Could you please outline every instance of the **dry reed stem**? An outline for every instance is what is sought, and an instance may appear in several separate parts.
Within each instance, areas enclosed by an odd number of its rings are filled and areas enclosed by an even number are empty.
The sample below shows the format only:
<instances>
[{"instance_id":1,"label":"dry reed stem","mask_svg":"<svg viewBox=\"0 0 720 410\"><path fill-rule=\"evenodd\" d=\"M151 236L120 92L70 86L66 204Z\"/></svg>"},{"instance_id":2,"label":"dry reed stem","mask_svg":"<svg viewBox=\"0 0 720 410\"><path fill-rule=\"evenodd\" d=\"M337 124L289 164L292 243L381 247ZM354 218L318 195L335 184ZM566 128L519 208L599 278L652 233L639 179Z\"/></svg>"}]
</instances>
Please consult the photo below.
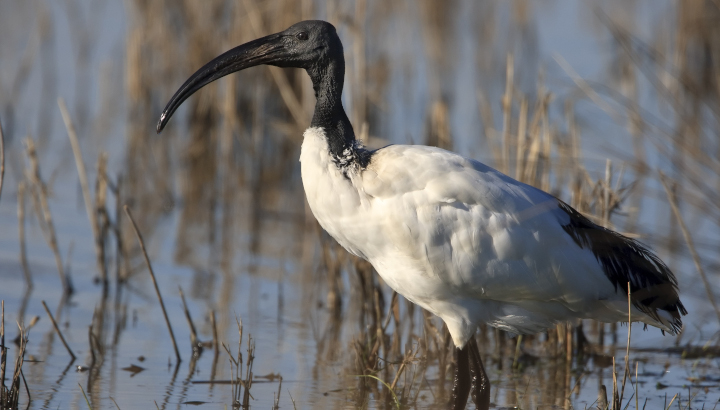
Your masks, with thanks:
<instances>
[{"instance_id":1,"label":"dry reed stem","mask_svg":"<svg viewBox=\"0 0 720 410\"><path fill-rule=\"evenodd\" d=\"M97 221L97 216L92 203L88 180L80 146L75 128L63 98L58 98L57 102L64 122L71 145L77 169L86 210L93 234L98 267L104 286L107 287L107 272L104 267L102 246L100 242L100 230Z\"/></svg>"},{"instance_id":2,"label":"dry reed stem","mask_svg":"<svg viewBox=\"0 0 720 410\"><path fill-rule=\"evenodd\" d=\"M606 159L605 176L605 183L603 186L602 194L603 196L602 221L604 227L609 227L610 209L610 193L612 166L610 159Z\"/></svg>"},{"instance_id":3,"label":"dry reed stem","mask_svg":"<svg viewBox=\"0 0 720 410\"><path fill-rule=\"evenodd\" d=\"M249 409L250 391L253 381L253 374L252 370L254 361L255 344L253 340L251 335L249 333L247 345L247 350L246 377L244 383L245 387L245 391L243 397L243 409Z\"/></svg>"},{"instance_id":4,"label":"dry reed stem","mask_svg":"<svg viewBox=\"0 0 720 410\"><path fill-rule=\"evenodd\" d=\"M115 196L115 222L113 225L113 232L115 236L116 248L115 256L116 262L116 281L118 285L125 281L127 276L129 275L128 262L128 258L123 238L121 219L122 198L121 196L123 180L121 176L118 176L115 186L109 185L110 189Z\"/></svg>"},{"instance_id":5,"label":"dry reed stem","mask_svg":"<svg viewBox=\"0 0 720 410\"><path fill-rule=\"evenodd\" d=\"M639 410L639 405L638 386L639 386L638 381L638 375L639 363L640 362L636 361L636 370L635 374L636 378L635 387L636 410Z\"/></svg>"},{"instance_id":6,"label":"dry reed stem","mask_svg":"<svg viewBox=\"0 0 720 410\"><path fill-rule=\"evenodd\" d=\"M525 156L525 144L527 129L528 101L524 96L521 100L520 109L517 140L516 155L516 171L515 175L516 179L521 180L523 173L523 160Z\"/></svg>"},{"instance_id":7,"label":"dry reed stem","mask_svg":"<svg viewBox=\"0 0 720 410\"><path fill-rule=\"evenodd\" d=\"M615 357L613 354L612 363L613 388L612 391L612 410L620 410L620 404L618 392L618 385L617 381L616 364Z\"/></svg>"},{"instance_id":8,"label":"dry reed stem","mask_svg":"<svg viewBox=\"0 0 720 410\"><path fill-rule=\"evenodd\" d=\"M95 197L94 208L96 228L98 233L95 243L98 268L100 272L103 283L103 291L106 292L109 284L106 260L106 240L110 226L109 215L107 207L107 193L108 189L107 170L108 154L105 152L101 152L98 157L97 164L97 176L95 188Z\"/></svg>"},{"instance_id":9,"label":"dry reed stem","mask_svg":"<svg viewBox=\"0 0 720 410\"><path fill-rule=\"evenodd\" d=\"M0 403L5 408L11 409L14 408L18 408L20 384L20 380L22 377L28 396L28 402L31 401L30 393L22 371L22 367L24 363L24 356L26 349L28 340L27 333L23 327L18 322L19 334L19 349L16 358L11 386L4 398L5 402ZM4 379L2 384L4 388Z\"/></svg>"},{"instance_id":10,"label":"dry reed stem","mask_svg":"<svg viewBox=\"0 0 720 410\"><path fill-rule=\"evenodd\" d=\"M542 106L541 125L542 133L541 137L543 166L539 188L547 192L551 192L550 181L550 177L552 169L551 155L553 134L551 130L548 110L552 99L552 94L546 91L542 84L539 88L539 92L543 97L544 104Z\"/></svg>"},{"instance_id":11,"label":"dry reed stem","mask_svg":"<svg viewBox=\"0 0 720 410\"><path fill-rule=\"evenodd\" d=\"M218 338L217 325L215 311L212 309L210 317L213 333L213 339L214 353L210 377L210 380L213 381L215 377L218 360L220 351L219 350L220 342L219 344ZM211 388L212 390L212 383Z\"/></svg>"},{"instance_id":12,"label":"dry reed stem","mask_svg":"<svg viewBox=\"0 0 720 410\"><path fill-rule=\"evenodd\" d=\"M599 410L608 410L607 390L605 385L604 384L600 386L598 393L598 397L597 401Z\"/></svg>"},{"instance_id":13,"label":"dry reed stem","mask_svg":"<svg viewBox=\"0 0 720 410\"><path fill-rule=\"evenodd\" d=\"M537 100L534 113L530 125L528 135L531 141L526 160L523 165L524 171L524 175L521 181L536 186L538 185L538 172L541 167L540 163L544 147L542 130L543 126L546 122L548 98L544 95L540 95Z\"/></svg>"},{"instance_id":14,"label":"dry reed stem","mask_svg":"<svg viewBox=\"0 0 720 410\"><path fill-rule=\"evenodd\" d=\"M46 303L43 299L42 304L48 315L52 323L54 328L58 334L63 344L71 357L71 363L75 361L76 357L66 341L58 325L46 304Z\"/></svg>"},{"instance_id":15,"label":"dry reed stem","mask_svg":"<svg viewBox=\"0 0 720 410\"><path fill-rule=\"evenodd\" d=\"M243 381L241 377L242 373L243 357L241 348L242 344L243 329L242 322L236 316L236 322L238 329L239 335L237 359L233 356L228 347L222 342L222 346L228 354L231 368L231 382L233 402L233 408L241 406L245 407L240 398L242 394L242 387L245 386L246 390L246 395L249 395L249 391L250 385ZM248 359L248 374L250 374L249 369L253 358L251 354ZM250 351L251 338L249 336L248 341L248 351ZM233 365L236 371L233 374Z\"/></svg>"},{"instance_id":16,"label":"dry reed stem","mask_svg":"<svg viewBox=\"0 0 720 410\"><path fill-rule=\"evenodd\" d=\"M212 326L213 332L213 342L214 348L216 355L219 353L219 349L218 334L217 328L216 315L214 309L213 311L212 309L210 318Z\"/></svg>"},{"instance_id":17,"label":"dry reed stem","mask_svg":"<svg viewBox=\"0 0 720 410\"><path fill-rule=\"evenodd\" d=\"M276 399L274 396L274 403L273 410L279 410L279 403L281 391L282 383L282 376L280 376L279 379L279 384L277 396Z\"/></svg>"},{"instance_id":18,"label":"dry reed stem","mask_svg":"<svg viewBox=\"0 0 720 410\"><path fill-rule=\"evenodd\" d=\"M6 403L5 398L5 383L4 385L6 366L7 350L5 346L4 316L4 299L0 303L0 406L2 406Z\"/></svg>"},{"instance_id":19,"label":"dry reed stem","mask_svg":"<svg viewBox=\"0 0 720 410\"><path fill-rule=\"evenodd\" d=\"M241 350L241 345L243 333L243 327L241 319L236 316L236 324L238 328L239 334L238 351L237 370L237 379L240 380L241 378L241 368L243 361L243 356ZM238 394L238 402L239 400L239 392Z\"/></svg>"},{"instance_id":20,"label":"dry reed stem","mask_svg":"<svg viewBox=\"0 0 720 410\"><path fill-rule=\"evenodd\" d=\"M144 241L128 206L124 204L124 211L130 220L139 243L151 277L167 326L169 330L176 357L178 364L182 361L181 357L170 321L154 274L150 260L145 247Z\"/></svg>"},{"instance_id":21,"label":"dry reed stem","mask_svg":"<svg viewBox=\"0 0 720 410\"><path fill-rule=\"evenodd\" d=\"M94 369L96 361L96 357L94 345L92 329L92 325L91 325L89 326L88 327L88 336L89 348L91 355L91 362L89 366L90 369Z\"/></svg>"},{"instance_id":22,"label":"dry reed stem","mask_svg":"<svg viewBox=\"0 0 720 410\"><path fill-rule=\"evenodd\" d=\"M521 334L517 336L517 337L513 360L511 367L511 369L516 370L518 369L519 362L518 361L520 356L522 344L523 336L522 334Z\"/></svg>"},{"instance_id":23,"label":"dry reed stem","mask_svg":"<svg viewBox=\"0 0 720 410\"><path fill-rule=\"evenodd\" d=\"M679 210L676 197L667 184L667 178L663 172L659 170L660 180L664 188L672 210L680 226L684 238L687 244L693 260L704 284L708 299L710 302L720 322L720 310L716 303L712 289L704 270L701 264L700 259L695 247L689 231Z\"/></svg>"},{"instance_id":24,"label":"dry reed stem","mask_svg":"<svg viewBox=\"0 0 720 410\"><path fill-rule=\"evenodd\" d=\"M503 122L502 139L501 145L502 155L500 164L501 171L506 174L509 174L510 170L509 162L510 154L509 140L512 102L512 96L514 76L514 61L512 53L507 53L506 74L506 82L505 93L502 99Z\"/></svg>"},{"instance_id":25,"label":"dry reed stem","mask_svg":"<svg viewBox=\"0 0 720 410\"><path fill-rule=\"evenodd\" d=\"M45 224L43 231L50 247L54 254L56 265L63 287L65 293L70 295L73 291L73 287L69 279L65 273L54 226L48 202L46 188L41 177L38 158L34 142L29 136L25 140L27 153L31 166L31 172L29 172L29 178L34 188L33 192L37 198L43 215L37 215L42 217Z\"/></svg>"},{"instance_id":26,"label":"dry reed stem","mask_svg":"<svg viewBox=\"0 0 720 410\"><path fill-rule=\"evenodd\" d=\"M0 199L1 197L4 178L5 166L5 155L4 138L4 134L2 128L2 123L0 120Z\"/></svg>"},{"instance_id":27,"label":"dry reed stem","mask_svg":"<svg viewBox=\"0 0 720 410\"><path fill-rule=\"evenodd\" d=\"M416 355L417 351L410 348L404 356L401 364L395 376L393 381L390 386L390 390L394 390L398 381L400 377L403 373L407 364L412 362Z\"/></svg>"},{"instance_id":28,"label":"dry reed stem","mask_svg":"<svg viewBox=\"0 0 720 410\"><path fill-rule=\"evenodd\" d=\"M230 378L231 384L233 405L232 406L233 408L237 407L237 403L240 403L240 397L241 387L242 383L239 376L239 366L238 362L234 357L226 344L222 343L222 346L228 355L230 364Z\"/></svg>"},{"instance_id":29,"label":"dry reed stem","mask_svg":"<svg viewBox=\"0 0 720 410\"><path fill-rule=\"evenodd\" d=\"M24 203L26 186L25 181L21 181L18 183L17 202L18 229L20 253L20 260L27 286L31 289L33 286L33 281L27 258L27 246L25 236L25 207Z\"/></svg>"},{"instance_id":30,"label":"dry reed stem","mask_svg":"<svg viewBox=\"0 0 720 410\"><path fill-rule=\"evenodd\" d=\"M393 314L394 307L395 307L398 302L398 294L397 292L393 290L390 303L389 305L387 314L382 326L383 333L384 332L385 332Z\"/></svg>"},{"instance_id":31,"label":"dry reed stem","mask_svg":"<svg viewBox=\"0 0 720 410\"><path fill-rule=\"evenodd\" d=\"M629 350L630 348L632 323L631 316L631 310L632 306L631 301L631 286L630 282L627 283L628 309L628 335L626 347L625 364L624 374L620 394L620 398L619 400L621 404L624 394L624 390L626 383L628 377L630 373L629 358Z\"/></svg>"}]
</instances>

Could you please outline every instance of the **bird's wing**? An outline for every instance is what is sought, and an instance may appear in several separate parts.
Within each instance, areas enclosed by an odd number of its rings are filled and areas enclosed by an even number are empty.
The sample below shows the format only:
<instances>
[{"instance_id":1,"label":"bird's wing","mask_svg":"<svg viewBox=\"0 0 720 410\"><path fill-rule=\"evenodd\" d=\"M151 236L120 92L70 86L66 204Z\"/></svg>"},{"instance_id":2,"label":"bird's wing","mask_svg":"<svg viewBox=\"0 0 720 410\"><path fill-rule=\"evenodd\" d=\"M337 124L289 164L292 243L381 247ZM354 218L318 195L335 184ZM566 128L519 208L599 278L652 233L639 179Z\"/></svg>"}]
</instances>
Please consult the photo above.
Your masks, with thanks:
<instances>
[{"instance_id":1,"label":"bird's wing","mask_svg":"<svg viewBox=\"0 0 720 410\"><path fill-rule=\"evenodd\" d=\"M627 283L632 281L633 292L650 292L634 304L648 314L661 309L669 311L673 319L685 312L678 298L675 280L668 268L653 254L637 242L594 224L557 198L536 188L519 182L485 165L438 148L419 146L390 146L377 151L362 176L362 188L372 202L387 237L395 252L415 262L417 270L435 276L448 290L448 294L464 294L471 297L518 303L525 301L548 301L559 302L573 311L589 313L608 308L623 311L623 300L627 300Z\"/></svg>"},{"instance_id":2,"label":"bird's wing","mask_svg":"<svg viewBox=\"0 0 720 410\"><path fill-rule=\"evenodd\" d=\"M398 250L425 263L425 268L441 278L456 292L478 293L497 300L538 299L552 299L562 295L558 290L558 277L543 266L537 267L539 261L543 261L542 241L546 250L550 240L564 244L566 235L558 221L558 200L551 195L515 180L485 165L438 148L421 146L390 146L376 152L364 173L362 187L379 213L392 216L382 225L388 227L387 236Z\"/></svg>"}]
</instances>

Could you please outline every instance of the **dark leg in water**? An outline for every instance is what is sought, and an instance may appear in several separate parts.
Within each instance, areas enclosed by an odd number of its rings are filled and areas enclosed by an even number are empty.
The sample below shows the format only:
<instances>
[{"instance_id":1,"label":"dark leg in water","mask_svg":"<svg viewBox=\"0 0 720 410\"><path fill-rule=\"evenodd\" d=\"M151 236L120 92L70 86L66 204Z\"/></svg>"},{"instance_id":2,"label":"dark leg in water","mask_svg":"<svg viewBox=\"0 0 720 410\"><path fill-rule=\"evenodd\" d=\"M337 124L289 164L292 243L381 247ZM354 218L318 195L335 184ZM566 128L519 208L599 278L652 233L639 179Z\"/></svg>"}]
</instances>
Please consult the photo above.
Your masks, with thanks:
<instances>
[{"instance_id":1,"label":"dark leg in water","mask_svg":"<svg viewBox=\"0 0 720 410\"><path fill-rule=\"evenodd\" d=\"M462 348L456 348L456 368L451 399L448 407L453 410L460 410L465 409L471 386L471 383L469 371L469 353L468 343Z\"/></svg>"},{"instance_id":2,"label":"dark leg in water","mask_svg":"<svg viewBox=\"0 0 720 410\"><path fill-rule=\"evenodd\" d=\"M490 401L490 382L484 369L475 337L472 337L465 347L469 350L469 370L472 388L472 398L478 410L485 410L489 409Z\"/></svg>"}]
</instances>

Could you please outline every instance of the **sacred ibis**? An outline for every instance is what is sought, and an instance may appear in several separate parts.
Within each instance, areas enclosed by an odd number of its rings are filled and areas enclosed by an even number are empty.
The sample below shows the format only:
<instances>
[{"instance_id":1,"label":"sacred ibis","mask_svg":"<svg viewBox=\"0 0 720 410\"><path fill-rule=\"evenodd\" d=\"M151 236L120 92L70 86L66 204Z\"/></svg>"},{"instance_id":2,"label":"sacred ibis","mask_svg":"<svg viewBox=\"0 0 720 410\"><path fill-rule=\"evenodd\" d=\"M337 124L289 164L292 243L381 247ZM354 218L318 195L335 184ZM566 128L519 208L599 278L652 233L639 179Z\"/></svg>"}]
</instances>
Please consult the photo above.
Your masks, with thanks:
<instances>
[{"instance_id":1,"label":"sacred ibis","mask_svg":"<svg viewBox=\"0 0 720 410\"><path fill-rule=\"evenodd\" d=\"M483 323L515 333L536 333L564 320L590 318L605 322L628 320L627 287L629 282L632 299L632 318L674 334L682 328L681 316L687 313L678 295L678 284L672 272L659 258L639 242L595 224L555 196L515 180L481 163L435 147L395 145L369 151L358 141L341 103L345 66L342 43L333 25L323 21L302 21L281 32L263 37L229 50L200 68L178 89L163 111L156 129L159 134L184 100L207 84L233 72L262 64L305 69L312 81L316 104L310 127L305 132L300 155L302 179L309 206L320 225L348 251L370 262L388 285L409 300L439 316L445 322L456 347L457 363L451 407L464 408L471 388L476 405L486 409L489 404L489 384L474 338L477 326Z\"/></svg>"}]
</instances>

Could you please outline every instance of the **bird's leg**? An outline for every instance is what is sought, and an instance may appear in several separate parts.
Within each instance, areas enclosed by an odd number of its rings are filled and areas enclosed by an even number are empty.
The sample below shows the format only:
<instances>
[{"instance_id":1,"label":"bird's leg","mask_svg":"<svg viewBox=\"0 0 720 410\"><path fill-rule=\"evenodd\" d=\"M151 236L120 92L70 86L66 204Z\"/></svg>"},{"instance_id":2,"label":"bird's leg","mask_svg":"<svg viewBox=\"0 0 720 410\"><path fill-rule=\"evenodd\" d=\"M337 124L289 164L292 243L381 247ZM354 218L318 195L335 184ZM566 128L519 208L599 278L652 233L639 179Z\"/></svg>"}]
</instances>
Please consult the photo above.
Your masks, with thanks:
<instances>
[{"instance_id":1,"label":"bird's leg","mask_svg":"<svg viewBox=\"0 0 720 410\"><path fill-rule=\"evenodd\" d=\"M449 404L451 410L460 410L465 409L471 386L471 382L469 372L469 349L467 344L462 348L456 348L456 368L454 378L451 400Z\"/></svg>"},{"instance_id":2,"label":"bird's leg","mask_svg":"<svg viewBox=\"0 0 720 410\"><path fill-rule=\"evenodd\" d=\"M484 369L475 337L472 337L466 346L469 351L469 369L471 381L472 393L472 398L478 410L485 410L489 409L490 401L490 382Z\"/></svg>"}]
</instances>

